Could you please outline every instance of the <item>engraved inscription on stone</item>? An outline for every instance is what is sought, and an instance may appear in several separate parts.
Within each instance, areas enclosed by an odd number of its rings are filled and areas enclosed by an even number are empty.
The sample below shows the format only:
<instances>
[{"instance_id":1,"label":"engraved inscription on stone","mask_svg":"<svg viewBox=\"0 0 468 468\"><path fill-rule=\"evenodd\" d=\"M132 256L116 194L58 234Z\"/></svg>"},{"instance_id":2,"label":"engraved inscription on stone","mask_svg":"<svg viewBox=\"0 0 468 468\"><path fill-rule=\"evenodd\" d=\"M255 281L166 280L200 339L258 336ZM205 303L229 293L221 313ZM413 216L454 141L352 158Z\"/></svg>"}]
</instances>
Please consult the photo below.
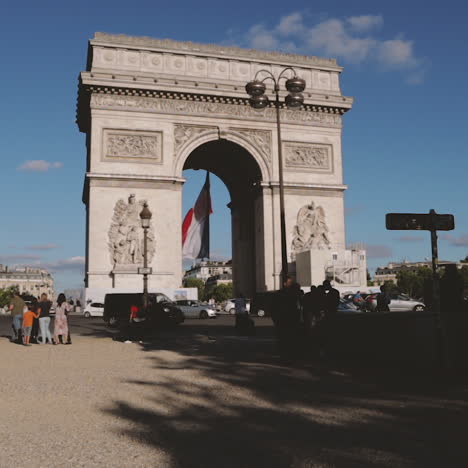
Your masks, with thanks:
<instances>
[{"instance_id":1,"label":"engraved inscription on stone","mask_svg":"<svg viewBox=\"0 0 468 468\"><path fill-rule=\"evenodd\" d=\"M162 162L162 134L159 132L140 132L104 130L104 141L105 147L104 154L106 158L120 158L134 160L142 159L151 160L151 162Z\"/></svg>"},{"instance_id":2,"label":"engraved inscription on stone","mask_svg":"<svg viewBox=\"0 0 468 468\"><path fill-rule=\"evenodd\" d=\"M285 159L286 167L293 168L303 168L323 172L332 172L333 168L332 161L332 149L331 145L307 143L286 142L284 145L286 158Z\"/></svg>"}]
</instances>

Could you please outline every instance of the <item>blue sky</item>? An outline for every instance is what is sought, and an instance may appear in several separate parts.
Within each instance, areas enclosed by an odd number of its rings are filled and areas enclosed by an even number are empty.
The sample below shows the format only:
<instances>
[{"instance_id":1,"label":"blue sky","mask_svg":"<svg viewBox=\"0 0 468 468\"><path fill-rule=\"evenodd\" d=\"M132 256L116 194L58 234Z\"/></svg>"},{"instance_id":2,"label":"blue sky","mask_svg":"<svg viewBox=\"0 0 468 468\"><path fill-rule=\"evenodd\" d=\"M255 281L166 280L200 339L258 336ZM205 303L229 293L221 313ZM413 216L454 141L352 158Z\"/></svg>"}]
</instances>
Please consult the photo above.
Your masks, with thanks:
<instances>
[{"instance_id":1,"label":"blue sky","mask_svg":"<svg viewBox=\"0 0 468 468\"><path fill-rule=\"evenodd\" d=\"M355 106L344 118L343 147L344 177L349 189L346 194L347 243L362 242L369 247L369 268L394 260L418 260L430 256L428 233L385 231L384 218L386 212L426 212L431 209L456 215L456 231L440 236L440 258L456 260L468 255L467 174L467 120L466 116L468 63L466 57L468 6L462 1L391 1L335 1L295 2L294 8L283 2L257 1L255 12L251 2L193 2L107 1L80 1L4 2L0 12L0 38L3 46L1 65L1 142L3 218L0 233L0 264L42 264L53 270L58 289L82 286L84 245L84 208L81 197L85 160L84 135L80 134L75 123L75 111L78 73L85 68L88 39L98 31L282 50L336 58L344 68L341 81L343 94L355 97ZM213 176L212 193L215 214L212 219L213 253L220 257L230 257L230 226L227 190ZM203 184L203 174L187 171L188 181L184 189L184 213L193 202Z\"/></svg>"}]
</instances>

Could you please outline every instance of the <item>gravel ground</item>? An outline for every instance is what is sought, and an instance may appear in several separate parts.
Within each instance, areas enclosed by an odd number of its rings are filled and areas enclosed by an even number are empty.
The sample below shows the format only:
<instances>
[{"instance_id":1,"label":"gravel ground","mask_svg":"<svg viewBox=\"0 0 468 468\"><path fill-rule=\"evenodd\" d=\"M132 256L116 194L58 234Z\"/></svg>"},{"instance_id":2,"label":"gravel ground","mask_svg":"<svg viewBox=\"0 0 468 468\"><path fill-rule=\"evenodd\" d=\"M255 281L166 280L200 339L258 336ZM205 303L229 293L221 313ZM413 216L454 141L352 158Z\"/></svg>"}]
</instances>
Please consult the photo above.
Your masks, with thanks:
<instances>
[{"instance_id":1,"label":"gravel ground","mask_svg":"<svg viewBox=\"0 0 468 468\"><path fill-rule=\"evenodd\" d=\"M467 402L468 386L464 380L443 381L433 376L398 375L382 372L342 369L336 366L327 370L307 364L291 368L281 366L276 359L271 327L264 320L256 338L246 338L233 336L230 317L207 324L186 323L179 330L164 333L150 342L129 344L113 341L99 322L74 318L74 345L24 347L12 344L5 338L0 338L0 420L1 436L0 467L260 467L429 467L468 467L466 444L468 406Z\"/></svg>"}]
</instances>

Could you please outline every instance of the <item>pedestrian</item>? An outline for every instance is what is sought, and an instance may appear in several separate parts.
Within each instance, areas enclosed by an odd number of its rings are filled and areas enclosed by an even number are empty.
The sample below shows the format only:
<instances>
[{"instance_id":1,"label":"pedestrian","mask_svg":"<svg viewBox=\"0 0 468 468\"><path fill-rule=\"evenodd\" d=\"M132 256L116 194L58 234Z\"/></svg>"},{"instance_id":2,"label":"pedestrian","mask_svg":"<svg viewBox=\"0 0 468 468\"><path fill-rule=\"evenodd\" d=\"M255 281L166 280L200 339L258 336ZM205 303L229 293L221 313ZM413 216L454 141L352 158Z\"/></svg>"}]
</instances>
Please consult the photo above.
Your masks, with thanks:
<instances>
[{"instance_id":1,"label":"pedestrian","mask_svg":"<svg viewBox=\"0 0 468 468\"><path fill-rule=\"evenodd\" d=\"M68 336L68 321L67 316L70 309L70 305L66 301L65 295L62 292L57 299L57 303L55 316L54 331L54 345L59 343L59 337L60 335L62 344L64 344Z\"/></svg>"},{"instance_id":2,"label":"pedestrian","mask_svg":"<svg viewBox=\"0 0 468 468\"><path fill-rule=\"evenodd\" d=\"M67 340L65 344L70 345L72 344L71 337L71 331L70 324L68 320L68 316L73 309L72 303L71 305L69 302L69 308L67 312L66 311L67 318L68 332L67 336Z\"/></svg>"},{"instance_id":3,"label":"pedestrian","mask_svg":"<svg viewBox=\"0 0 468 468\"><path fill-rule=\"evenodd\" d=\"M359 309L362 309L364 304L364 300L359 290L354 295L352 299L353 304Z\"/></svg>"},{"instance_id":4,"label":"pedestrian","mask_svg":"<svg viewBox=\"0 0 468 468\"><path fill-rule=\"evenodd\" d=\"M34 304L30 304L27 311L23 315L22 329L23 341L23 345L27 346L31 346L30 341L32 328L34 319L39 317L39 315L36 311L36 308Z\"/></svg>"},{"instance_id":5,"label":"pedestrian","mask_svg":"<svg viewBox=\"0 0 468 468\"><path fill-rule=\"evenodd\" d=\"M340 300L340 295L338 290L332 287L329 280L324 280L320 289L319 306L320 308L319 319L317 323L317 330L319 349L319 356L323 359L329 354L330 348L330 339L332 330L331 327L333 318L337 311Z\"/></svg>"},{"instance_id":6,"label":"pedestrian","mask_svg":"<svg viewBox=\"0 0 468 468\"><path fill-rule=\"evenodd\" d=\"M48 299L47 293L43 293L38 304L39 320L40 333L42 340L41 344L46 344L47 340L52 345L52 338L50 330L50 311L52 304Z\"/></svg>"},{"instance_id":7,"label":"pedestrian","mask_svg":"<svg viewBox=\"0 0 468 468\"><path fill-rule=\"evenodd\" d=\"M444 313L451 313L463 311L463 297L464 285L463 280L455 264L450 264L445 267L444 274L440 281L441 309Z\"/></svg>"},{"instance_id":8,"label":"pedestrian","mask_svg":"<svg viewBox=\"0 0 468 468\"><path fill-rule=\"evenodd\" d=\"M10 341L21 343L22 328L23 314L27 308L26 304L22 298L21 298L17 289L13 290L13 296L10 301L9 308L12 318L12 324L13 334Z\"/></svg>"},{"instance_id":9,"label":"pedestrian","mask_svg":"<svg viewBox=\"0 0 468 468\"><path fill-rule=\"evenodd\" d=\"M235 328L242 334L252 334L254 327L253 321L249 318L247 308L247 302L245 298L241 292L238 298L234 299L235 313Z\"/></svg>"},{"instance_id":10,"label":"pedestrian","mask_svg":"<svg viewBox=\"0 0 468 468\"><path fill-rule=\"evenodd\" d=\"M39 322L38 317L34 317L31 332L30 339L30 343L33 343L38 344L39 326ZM31 299L31 303L33 307L33 312L38 312L38 301L36 297L32 297Z\"/></svg>"},{"instance_id":11,"label":"pedestrian","mask_svg":"<svg viewBox=\"0 0 468 468\"><path fill-rule=\"evenodd\" d=\"M292 277L288 276L283 283L283 288L277 294L277 299L275 306L274 320L280 356L284 363L288 364L292 364L297 357L298 353L298 340L300 333L300 301L301 297L300 290L300 286L295 283Z\"/></svg>"},{"instance_id":12,"label":"pedestrian","mask_svg":"<svg viewBox=\"0 0 468 468\"><path fill-rule=\"evenodd\" d=\"M317 290L316 286L312 285L310 287L310 291L303 296L302 301L302 317L304 325L304 329L307 336L309 336L311 332L312 328L313 307L316 302L316 298Z\"/></svg>"},{"instance_id":13,"label":"pedestrian","mask_svg":"<svg viewBox=\"0 0 468 468\"><path fill-rule=\"evenodd\" d=\"M376 300L377 304L376 307L376 311L379 312L390 312L389 305L391 301L391 300L388 294L384 285L380 285L380 293L377 295Z\"/></svg>"}]
</instances>

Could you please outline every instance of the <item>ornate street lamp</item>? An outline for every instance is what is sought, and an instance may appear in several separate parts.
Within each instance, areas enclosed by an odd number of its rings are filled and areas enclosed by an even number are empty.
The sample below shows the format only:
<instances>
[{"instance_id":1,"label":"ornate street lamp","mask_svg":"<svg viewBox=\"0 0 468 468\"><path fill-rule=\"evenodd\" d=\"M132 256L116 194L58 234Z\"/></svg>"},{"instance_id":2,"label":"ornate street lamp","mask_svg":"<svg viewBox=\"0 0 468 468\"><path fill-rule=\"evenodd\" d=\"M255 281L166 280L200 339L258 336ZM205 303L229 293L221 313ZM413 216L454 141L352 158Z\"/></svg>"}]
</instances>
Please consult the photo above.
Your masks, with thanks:
<instances>
[{"instance_id":1,"label":"ornate street lamp","mask_svg":"<svg viewBox=\"0 0 468 468\"><path fill-rule=\"evenodd\" d=\"M140 213L141 225L144 231L143 259L144 261L143 268L139 268L139 273L143 275L143 306L146 311L148 303L148 274L151 274L151 268L148 268L148 260L147 235L151 220L152 214L148 207L148 205L145 201L142 211Z\"/></svg>"},{"instance_id":2,"label":"ornate street lamp","mask_svg":"<svg viewBox=\"0 0 468 468\"><path fill-rule=\"evenodd\" d=\"M298 77L296 71L291 67L285 67L281 72L277 78L268 70L259 70L256 74L254 80L246 84L245 88L247 93L251 96L249 100L250 105L255 109L264 109L271 103L265 94L266 88L264 81L271 80L274 85L274 89L276 98L274 104L276 111L278 150L280 199L280 216L281 250L282 264L281 279L282 277L281 287L283 287L288 274L288 267L286 237L284 197L283 168L280 117L280 109L282 105L279 98L280 84L282 79L286 79L286 88L289 93L285 99L286 106L291 109L298 109L303 105L304 99L302 92L304 91L306 84L304 80ZM293 71L294 77L289 79L284 75L288 71ZM260 80L257 78L260 73L265 73L267 76Z\"/></svg>"}]
</instances>

